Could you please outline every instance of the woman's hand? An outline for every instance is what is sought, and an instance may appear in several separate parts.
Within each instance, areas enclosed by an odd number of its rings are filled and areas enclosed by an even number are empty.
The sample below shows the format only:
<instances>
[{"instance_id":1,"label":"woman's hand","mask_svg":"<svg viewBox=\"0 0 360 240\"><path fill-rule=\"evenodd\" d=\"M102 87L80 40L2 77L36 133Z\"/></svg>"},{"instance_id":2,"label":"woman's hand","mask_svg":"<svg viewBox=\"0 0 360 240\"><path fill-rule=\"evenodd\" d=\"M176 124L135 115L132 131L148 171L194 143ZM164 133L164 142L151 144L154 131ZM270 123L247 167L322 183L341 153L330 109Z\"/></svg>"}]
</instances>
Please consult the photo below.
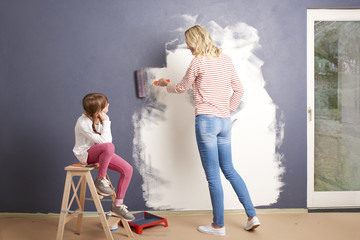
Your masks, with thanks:
<instances>
[{"instance_id":1,"label":"woman's hand","mask_svg":"<svg viewBox=\"0 0 360 240\"><path fill-rule=\"evenodd\" d=\"M163 78L162 78L158 80L157 86L166 87L168 84L168 80Z\"/></svg>"}]
</instances>

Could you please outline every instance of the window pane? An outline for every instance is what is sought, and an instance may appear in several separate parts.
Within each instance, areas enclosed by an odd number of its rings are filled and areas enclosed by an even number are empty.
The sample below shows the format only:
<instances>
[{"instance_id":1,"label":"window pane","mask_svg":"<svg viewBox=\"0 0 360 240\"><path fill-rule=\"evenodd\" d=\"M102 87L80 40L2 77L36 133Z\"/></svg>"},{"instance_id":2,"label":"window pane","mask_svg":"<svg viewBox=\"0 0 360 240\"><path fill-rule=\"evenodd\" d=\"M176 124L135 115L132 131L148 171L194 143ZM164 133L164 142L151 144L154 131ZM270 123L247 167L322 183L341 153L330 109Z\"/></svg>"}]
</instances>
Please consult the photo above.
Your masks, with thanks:
<instances>
[{"instance_id":1,"label":"window pane","mask_svg":"<svg viewBox=\"0 0 360 240\"><path fill-rule=\"evenodd\" d=\"M343 21L319 21L315 23L315 177L315 191L345 191L360 190L360 22L356 21L347 22Z\"/></svg>"}]
</instances>

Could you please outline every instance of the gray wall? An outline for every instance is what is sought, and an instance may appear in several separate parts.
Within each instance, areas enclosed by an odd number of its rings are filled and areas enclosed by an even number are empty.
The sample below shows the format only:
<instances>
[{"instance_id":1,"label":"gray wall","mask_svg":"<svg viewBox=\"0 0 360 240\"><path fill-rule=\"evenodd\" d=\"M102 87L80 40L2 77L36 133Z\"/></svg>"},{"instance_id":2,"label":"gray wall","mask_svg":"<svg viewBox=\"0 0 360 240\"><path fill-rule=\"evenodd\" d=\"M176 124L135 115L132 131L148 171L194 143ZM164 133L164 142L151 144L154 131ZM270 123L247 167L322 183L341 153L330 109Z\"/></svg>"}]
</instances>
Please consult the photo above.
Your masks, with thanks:
<instances>
[{"instance_id":1,"label":"gray wall","mask_svg":"<svg viewBox=\"0 0 360 240\"><path fill-rule=\"evenodd\" d=\"M237 22L244 22L258 30L262 47L256 53L264 62L263 71L267 92L285 115L285 135L283 144L276 150L284 155L283 165L287 168L281 180L285 182L279 200L275 205L262 207L291 208L306 208L306 8L316 6L360 6L360 0L232 0L216 1L208 0L158 1L136 0L131 1L109 0L0 0L0 101L3 119L0 125L0 159L1 163L0 212L58 212L60 208L65 177L64 166L75 161L72 151L74 143L74 123L82 111L81 100L87 92L104 92L110 99L112 127L116 152L133 165L132 152L133 126L131 122L132 113L144 103L136 97L134 71L146 67L162 67L166 63L164 47L177 23L173 16L183 14L198 15L199 23L214 20L221 25L228 25ZM127 195L127 204L131 210L146 210L141 188L142 179L136 169ZM115 181L116 176L111 173L110 177Z\"/></svg>"}]
</instances>

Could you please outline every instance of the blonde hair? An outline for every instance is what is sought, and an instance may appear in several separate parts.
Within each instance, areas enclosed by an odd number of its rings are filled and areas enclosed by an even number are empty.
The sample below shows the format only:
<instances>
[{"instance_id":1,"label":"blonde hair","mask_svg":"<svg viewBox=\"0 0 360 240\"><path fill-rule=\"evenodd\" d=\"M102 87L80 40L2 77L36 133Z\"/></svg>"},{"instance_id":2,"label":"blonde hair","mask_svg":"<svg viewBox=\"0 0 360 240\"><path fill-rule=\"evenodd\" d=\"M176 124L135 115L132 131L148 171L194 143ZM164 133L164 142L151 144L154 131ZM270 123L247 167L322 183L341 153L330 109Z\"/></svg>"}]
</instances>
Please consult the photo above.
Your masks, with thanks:
<instances>
[{"instance_id":1,"label":"blonde hair","mask_svg":"<svg viewBox=\"0 0 360 240\"><path fill-rule=\"evenodd\" d=\"M196 57L200 56L211 57L216 58L220 56L221 52L221 50L214 45L211 37L208 31L203 27L199 25L196 25L192 27L185 31L185 39L187 44L194 49L193 53Z\"/></svg>"},{"instance_id":2,"label":"blonde hair","mask_svg":"<svg viewBox=\"0 0 360 240\"><path fill-rule=\"evenodd\" d=\"M94 132L100 135L102 134L98 132L95 127L95 123L94 121L96 117L96 114L105 108L108 102L108 101L107 97L103 94L99 93L89 93L83 98L82 102L85 112L92 120L92 128ZM100 122L102 123L101 119Z\"/></svg>"}]
</instances>

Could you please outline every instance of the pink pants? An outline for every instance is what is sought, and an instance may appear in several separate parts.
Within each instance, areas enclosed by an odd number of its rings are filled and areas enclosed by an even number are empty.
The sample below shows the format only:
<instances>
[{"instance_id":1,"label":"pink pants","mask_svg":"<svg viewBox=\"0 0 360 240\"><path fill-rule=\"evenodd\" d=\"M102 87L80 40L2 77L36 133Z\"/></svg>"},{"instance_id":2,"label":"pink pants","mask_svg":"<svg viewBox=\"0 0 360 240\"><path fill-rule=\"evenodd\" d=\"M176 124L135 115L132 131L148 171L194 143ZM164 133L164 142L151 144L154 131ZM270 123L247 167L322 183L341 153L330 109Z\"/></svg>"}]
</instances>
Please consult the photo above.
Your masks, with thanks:
<instances>
[{"instance_id":1,"label":"pink pants","mask_svg":"<svg viewBox=\"0 0 360 240\"><path fill-rule=\"evenodd\" d=\"M127 162L119 156L114 153L115 149L114 145L111 143L103 143L101 144L97 144L91 147L88 151L88 156L87 163L90 164L99 163L98 178L105 178L107 173L108 168L115 171L119 172L121 175L117 185L116 198L118 199L122 199L124 198L132 176L133 170L132 166Z\"/></svg>"}]
</instances>

